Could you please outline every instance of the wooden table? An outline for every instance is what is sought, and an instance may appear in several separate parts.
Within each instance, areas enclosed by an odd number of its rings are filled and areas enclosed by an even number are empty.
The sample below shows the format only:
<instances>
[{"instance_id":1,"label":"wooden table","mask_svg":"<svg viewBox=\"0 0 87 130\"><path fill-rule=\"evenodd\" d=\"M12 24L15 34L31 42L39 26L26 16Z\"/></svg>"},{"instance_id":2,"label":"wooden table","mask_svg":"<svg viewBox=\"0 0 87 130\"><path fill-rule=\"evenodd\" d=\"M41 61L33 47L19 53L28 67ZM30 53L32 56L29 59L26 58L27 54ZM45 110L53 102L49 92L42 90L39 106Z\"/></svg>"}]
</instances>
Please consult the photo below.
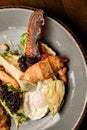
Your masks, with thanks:
<instances>
[{"instance_id":1,"label":"wooden table","mask_svg":"<svg viewBox=\"0 0 87 130\"><path fill-rule=\"evenodd\" d=\"M56 17L65 23L73 32L79 40L81 44L81 48L83 51L86 61L87 63L87 44L86 46L87 42L87 0L0 0L0 7L5 6L23 6L39 8L43 9L43 10L52 15ZM78 129L81 130L87 130L87 114L85 114L85 117L80 126ZM86 110L84 111L87 111L87 107Z\"/></svg>"}]
</instances>

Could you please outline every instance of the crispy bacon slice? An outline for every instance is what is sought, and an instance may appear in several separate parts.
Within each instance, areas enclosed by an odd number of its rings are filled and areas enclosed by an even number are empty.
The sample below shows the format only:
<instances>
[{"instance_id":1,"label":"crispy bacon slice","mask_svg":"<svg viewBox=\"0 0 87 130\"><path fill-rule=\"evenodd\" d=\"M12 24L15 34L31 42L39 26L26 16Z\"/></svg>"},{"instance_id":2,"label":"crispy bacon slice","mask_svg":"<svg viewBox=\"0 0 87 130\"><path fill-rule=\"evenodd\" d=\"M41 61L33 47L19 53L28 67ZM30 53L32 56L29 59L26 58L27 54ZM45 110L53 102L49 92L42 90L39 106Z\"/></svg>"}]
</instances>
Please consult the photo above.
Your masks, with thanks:
<instances>
[{"instance_id":1,"label":"crispy bacon slice","mask_svg":"<svg viewBox=\"0 0 87 130\"><path fill-rule=\"evenodd\" d=\"M37 43L38 45L38 40L40 36L42 27L44 24L44 18L43 14L44 16L44 11L42 10L38 10L34 11L30 17L28 27L27 34L26 47L25 51L25 55L31 57L39 57L40 55L38 47Z\"/></svg>"}]
</instances>

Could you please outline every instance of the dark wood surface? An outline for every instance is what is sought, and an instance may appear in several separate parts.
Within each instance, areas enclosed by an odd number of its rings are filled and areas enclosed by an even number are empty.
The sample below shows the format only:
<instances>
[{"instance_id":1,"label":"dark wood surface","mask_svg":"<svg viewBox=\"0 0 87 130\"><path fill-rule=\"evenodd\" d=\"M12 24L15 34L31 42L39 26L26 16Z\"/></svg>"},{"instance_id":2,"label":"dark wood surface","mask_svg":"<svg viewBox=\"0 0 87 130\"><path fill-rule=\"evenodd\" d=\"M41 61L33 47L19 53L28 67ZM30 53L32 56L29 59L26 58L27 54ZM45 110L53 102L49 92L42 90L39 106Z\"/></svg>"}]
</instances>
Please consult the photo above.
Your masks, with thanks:
<instances>
[{"instance_id":1,"label":"dark wood surface","mask_svg":"<svg viewBox=\"0 0 87 130\"><path fill-rule=\"evenodd\" d=\"M40 8L44 10L46 12L54 16L66 24L72 31L76 36L80 42L81 44L81 49L83 50L86 61L87 63L87 0L0 0L0 7L7 6L25 6L29 7ZM77 129L80 130L87 130L87 116L86 111L87 113L87 106L85 112L84 116L85 116L79 128Z\"/></svg>"}]
</instances>

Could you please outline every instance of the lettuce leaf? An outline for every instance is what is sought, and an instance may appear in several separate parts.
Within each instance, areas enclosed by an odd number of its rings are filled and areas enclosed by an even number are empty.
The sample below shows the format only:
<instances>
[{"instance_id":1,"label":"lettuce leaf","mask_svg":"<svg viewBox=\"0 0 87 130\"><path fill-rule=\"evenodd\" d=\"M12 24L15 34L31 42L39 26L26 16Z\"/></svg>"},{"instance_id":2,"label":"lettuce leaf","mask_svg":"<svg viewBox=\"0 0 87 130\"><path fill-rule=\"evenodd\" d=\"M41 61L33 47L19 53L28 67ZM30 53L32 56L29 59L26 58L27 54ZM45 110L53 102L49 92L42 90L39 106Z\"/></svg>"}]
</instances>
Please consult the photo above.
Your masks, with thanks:
<instances>
[{"instance_id":1,"label":"lettuce leaf","mask_svg":"<svg viewBox=\"0 0 87 130\"><path fill-rule=\"evenodd\" d=\"M22 124L24 122L29 121L29 118L27 117L22 113L17 113L17 119L20 124Z\"/></svg>"},{"instance_id":2,"label":"lettuce leaf","mask_svg":"<svg viewBox=\"0 0 87 130\"><path fill-rule=\"evenodd\" d=\"M7 51L3 53L2 52L1 56L6 59L12 57L13 55L14 54L10 51Z\"/></svg>"},{"instance_id":3,"label":"lettuce leaf","mask_svg":"<svg viewBox=\"0 0 87 130\"><path fill-rule=\"evenodd\" d=\"M9 91L13 91L15 93L20 92L18 93L23 93L27 92L27 90L23 90L20 88L17 89L12 86L13 85L8 85L8 89Z\"/></svg>"},{"instance_id":4,"label":"lettuce leaf","mask_svg":"<svg viewBox=\"0 0 87 130\"><path fill-rule=\"evenodd\" d=\"M27 34L25 33L24 33L20 36L20 45L23 50L24 51L25 51L26 43L26 38Z\"/></svg>"},{"instance_id":5,"label":"lettuce leaf","mask_svg":"<svg viewBox=\"0 0 87 130\"><path fill-rule=\"evenodd\" d=\"M53 116L56 114L60 107L62 103L64 97L65 91L65 87L63 81L59 80L51 80L53 81L48 81L46 85L46 95L48 106L50 111Z\"/></svg>"}]
</instances>

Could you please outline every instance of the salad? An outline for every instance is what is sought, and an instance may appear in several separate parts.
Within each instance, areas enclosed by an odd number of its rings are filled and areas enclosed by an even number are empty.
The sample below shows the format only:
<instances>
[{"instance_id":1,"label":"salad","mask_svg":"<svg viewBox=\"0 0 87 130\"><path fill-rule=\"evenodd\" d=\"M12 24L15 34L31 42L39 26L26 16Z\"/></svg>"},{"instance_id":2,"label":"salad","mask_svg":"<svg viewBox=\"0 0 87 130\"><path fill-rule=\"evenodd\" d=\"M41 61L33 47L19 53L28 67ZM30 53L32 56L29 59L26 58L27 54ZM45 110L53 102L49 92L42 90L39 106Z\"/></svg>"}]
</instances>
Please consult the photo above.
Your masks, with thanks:
<instances>
[{"instance_id":1,"label":"salad","mask_svg":"<svg viewBox=\"0 0 87 130\"><path fill-rule=\"evenodd\" d=\"M54 51L46 44L41 42L40 39L42 28L44 26L45 20L44 15L44 11L42 10L37 10L32 13L32 14L29 19L28 29L27 30L27 34L25 31L20 37L20 48L21 48L20 52L11 51L9 46L7 48L4 44L4 48L7 49L2 53L0 55L0 103L8 114L8 115L14 119L16 127L17 128L20 126L18 125L30 120L36 120L40 119L45 116L50 112L53 116L57 113L59 109L60 109L64 99L65 91L65 85L67 82L67 69L66 64L68 61L68 59L57 56L55 51ZM6 126L6 122L0 127L4 126Z\"/></svg>"}]
</instances>

